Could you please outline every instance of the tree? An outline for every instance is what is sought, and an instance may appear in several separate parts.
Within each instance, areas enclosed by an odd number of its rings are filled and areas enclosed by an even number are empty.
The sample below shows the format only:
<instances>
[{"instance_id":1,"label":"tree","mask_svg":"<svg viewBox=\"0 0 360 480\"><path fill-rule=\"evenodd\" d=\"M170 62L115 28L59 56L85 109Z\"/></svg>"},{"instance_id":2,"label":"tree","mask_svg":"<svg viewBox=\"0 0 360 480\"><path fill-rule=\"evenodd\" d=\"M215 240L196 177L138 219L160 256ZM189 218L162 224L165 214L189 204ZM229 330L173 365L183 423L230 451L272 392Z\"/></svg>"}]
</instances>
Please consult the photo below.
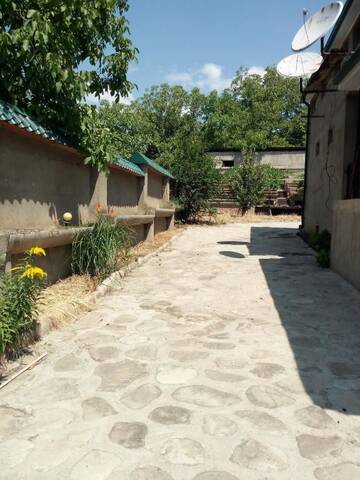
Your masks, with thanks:
<instances>
[{"instance_id":1,"label":"tree","mask_svg":"<svg viewBox=\"0 0 360 480\"><path fill-rule=\"evenodd\" d=\"M248 154L245 157L241 166L231 170L227 176L226 180L230 186L235 196L240 208L244 211L257 206L263 202L265 191L270 189L279 188L283 181L283 173L269 165L262 165L257 162L255 158Z\"/></svg>"},{"instance_id":2,"label":"tree","mask_svg":"<svg viewBox=\"0 0 360 480\"><path fill-rule=\"evenodd\" d=\"M48 127L62 129L71 140L87 150L87 146L83 139L84 132L90 136L92 127L88 117L94 118L94 109L81 103L89 93L99 95L107 90L117 99L128 94L132 87L126 76L129 63L135 59L137 53L128 36L129 32L127 20L124 15L128 8L128 0L81 0L66 2L56 2L52 0L3 0L0 5L0 95L5 100L16 104L35 116Z\"/></svg>"},{"instance_id":3,"label":"tree","mask_svg":"<svg viewBox=\"0 0 360 480\"><path fill-rule=\"evenodd\" d=\"M306 126L306 108L302 103L298 84L296 80L281 77L273 67L268 67L263 77L259 75L249 75L246 69L241 68L237 73L230 88L219 94L212 92L207 98L206 112L203 127L205 138L209 149L234 148L242 150L252 150L283 146L301 146L305 144Z\"/></svg>"}]
</instances>

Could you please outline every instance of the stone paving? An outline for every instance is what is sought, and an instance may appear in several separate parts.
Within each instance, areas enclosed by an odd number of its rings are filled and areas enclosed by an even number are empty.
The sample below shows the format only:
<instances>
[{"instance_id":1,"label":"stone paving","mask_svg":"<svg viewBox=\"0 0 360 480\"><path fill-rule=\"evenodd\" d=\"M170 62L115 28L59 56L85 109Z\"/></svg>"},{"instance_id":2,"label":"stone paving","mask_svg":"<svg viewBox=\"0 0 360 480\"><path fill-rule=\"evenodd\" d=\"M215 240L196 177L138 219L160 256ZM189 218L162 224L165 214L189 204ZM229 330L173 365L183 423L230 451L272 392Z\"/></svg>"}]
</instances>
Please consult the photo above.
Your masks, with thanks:
<instances>
[{"instance_id":1,"label":"stone paving","mask_svg":"<svg viewBox=\"0 0 360 480\"><path fill-rule=\"evenodd\" d=\"M358 480L360 476L360 294L333 272L319 268L310 249L296 235L296 224L270 224L191 228L160 254L133 272L100 301L96 311L87 314L72 325L49 335L43 342L49 354L45 361L10 384L0 392L0 478L16 480L243 480Z\"/></svg>"}]
</instances>

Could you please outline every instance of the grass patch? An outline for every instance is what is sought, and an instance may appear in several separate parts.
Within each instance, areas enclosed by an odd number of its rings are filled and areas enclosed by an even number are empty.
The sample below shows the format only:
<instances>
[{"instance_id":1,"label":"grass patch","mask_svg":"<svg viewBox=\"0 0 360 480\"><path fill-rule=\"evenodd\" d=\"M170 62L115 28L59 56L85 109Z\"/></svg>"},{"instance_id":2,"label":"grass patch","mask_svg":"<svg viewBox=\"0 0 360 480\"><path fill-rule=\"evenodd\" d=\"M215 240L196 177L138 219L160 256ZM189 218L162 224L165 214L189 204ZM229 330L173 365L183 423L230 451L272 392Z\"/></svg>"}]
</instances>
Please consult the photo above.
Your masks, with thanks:
<instances>
[{"instance_id":1,"label":"grass patch","mask_svg":"<svg viewBox=\"0 0 360 480\"><path fill-rule=\"evenodd\" d=\"M72 247L72 260L71 264L73 273L84 275L96 276L102 279L118 269L120 264L122 265L130 261L130 252L132 243L133 233L129 227L122 225L117 225L112 217L100 216L92 228L92 229L81 231L74 240Z\"/></svg>"}]
</instances>

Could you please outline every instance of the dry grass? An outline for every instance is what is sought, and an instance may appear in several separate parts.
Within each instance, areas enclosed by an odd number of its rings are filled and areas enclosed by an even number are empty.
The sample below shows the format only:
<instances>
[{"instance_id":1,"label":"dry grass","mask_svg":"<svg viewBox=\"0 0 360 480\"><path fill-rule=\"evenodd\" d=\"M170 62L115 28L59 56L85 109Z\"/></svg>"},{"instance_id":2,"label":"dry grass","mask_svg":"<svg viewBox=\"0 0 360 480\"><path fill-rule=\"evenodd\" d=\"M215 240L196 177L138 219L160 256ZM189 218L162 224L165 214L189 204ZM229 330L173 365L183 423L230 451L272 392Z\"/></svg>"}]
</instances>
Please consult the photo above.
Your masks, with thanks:
<instances>
[{"instance_id":1,"label":"dry grass","mask_svg":"<svg viewBox=\"0 0 360 480\"><path fill-rule=\"evenodd\" d=\"M220 225L232 223L255 223L278 222L301 222L301 216L296 214L274 215L256 214L252 212L248 212L242 216L238 209L219 209L218 213L215 217L211 217L203 216L201 220L206 223L216 225Z\"/></svg>"},{"instance_id":2,"label":"dry grass","mask_svg":"<svg viewBox=\"0 0 360 480\"><path fill-rule=\"evenodd\" d=\"M133 249L133 254L136 258L143 257L155 251L174 237L186 228L186 226L180 225L176 225L174 229L158 233L153 240L149 241L143 241L136 245Z\"/></svg>"},{"instance_id":3,"label":"dry grass","mask_svg":"<svg viewBox=\"0 0 360 480\"><path fill-rule=\"evenodd\" d=\"M97 287L101 281L97 278L91 277L87 275L73 275L57 282L44 290L38 306L39 310L39 320L40 324L46 322L50 330L59 328L63 325L75 320L82 313L95 309L95 304L90 295ZM182 226L157 234L154 240L140 243L131 249L130 254L119 262L119 268L138 258L153 252L166 243L186 227Z\"/></svg>"},{"instance_id":4,"label":"dry grass","mask_svg":"<svg viewBox=\"0 0 360 480\"><path fill-rule=\"evenodd\" d=\"M95 290L98 284L98 280L86 275L73 275L73 276L57 282L44 290L39 303L39 323L46 321L50 329L55 329L77 318L80 313L92 310L95 306L89 295Z\"/></svg>"}]
</instances>

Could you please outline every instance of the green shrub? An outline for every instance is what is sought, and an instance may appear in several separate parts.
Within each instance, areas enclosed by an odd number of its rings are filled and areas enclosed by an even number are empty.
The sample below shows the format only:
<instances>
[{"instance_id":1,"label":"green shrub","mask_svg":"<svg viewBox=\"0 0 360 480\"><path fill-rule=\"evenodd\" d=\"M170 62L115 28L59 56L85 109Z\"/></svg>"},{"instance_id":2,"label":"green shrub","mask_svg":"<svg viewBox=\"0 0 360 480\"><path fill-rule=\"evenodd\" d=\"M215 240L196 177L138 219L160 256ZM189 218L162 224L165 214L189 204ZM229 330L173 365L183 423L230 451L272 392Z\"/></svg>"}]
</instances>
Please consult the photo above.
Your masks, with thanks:
<instances>
[{"instance_id":1,"label":"green shrub","mask_svg":"<svg viewBox=\"0 0 360 480\"><path fill-rule=\"evenodd\" d=\"M113 272L118 268L119 264L128 261L132 242L132 232L128 227L116 224L113 218L101 215L91 229L84 230L79 233L72 244L72 269L73 273L86 274L103 278Z\"/></svg>"},{"instance_id":2,"label":"green shrub","mask_svg":"<svg viewBox=\"0 0 360 480\"><path fill-rule=\"evenodd\" d=\"M263 203L264 199L264 195L267 190L276 190L283 187L284 181L287 175L287 171L276 169L269 165L263 165L257 162L254 158L250 157L245 154L243 162L240 167L231 170L224 176L224 182L228 182L236 198L240 208L245 210L254 207Z\"/></svg>"},{"instance_id":3,"label":"green shrub","mask_svg":"<svg viewBox=\"0 0 360 480\"><path fill-rule=\"evenodd\" d=\"M287 170L275 168L270 165L262 165L261 168L263 169L266 180L267 185L266 189L271 190L276 190L283 189L284 187L285 180L288 175Z\"/></svg>"},{"instance_id":4,"label":"green shrub","mask_svg":"<svg viewBox=\"0 0 360 480\"><path fill-rule=\"evenodd\" d=\"M329 268L330 266L330 250L325 249L321 249L318 253L316 258L319 265L323 268Z\"/></svg>"},{"instance_id":5,"label":"green shrub","mask_svg":"<svg viewBox=\"0 0 360 480\"><path fill-rule=\"evenodd\" d=\"M36 338L37 303L42 289L44 285L44 280L46 273L40 268L33 265L34 256L41 255L45 255L44 249L36 247L29 250L23 262L13 269L11 273L1 274L0 279L0 357L7 356L7 357L14 356L21 350L22 345L32 338Z\"/></svg>"},{"instance_id":6,"label":"green shrub","mask_svg":"<svg viewBox=\"0 0 360 480\"><path fill-rule=\"evenodd\" d=\"M312 248L318 252L316 257L319 265L324 268L330 268L330 261L331 239L331 235L328 230L324 229L320 233L316 232L310 234L308 240L309 244Z\"/></svg>"}]
</instances>

